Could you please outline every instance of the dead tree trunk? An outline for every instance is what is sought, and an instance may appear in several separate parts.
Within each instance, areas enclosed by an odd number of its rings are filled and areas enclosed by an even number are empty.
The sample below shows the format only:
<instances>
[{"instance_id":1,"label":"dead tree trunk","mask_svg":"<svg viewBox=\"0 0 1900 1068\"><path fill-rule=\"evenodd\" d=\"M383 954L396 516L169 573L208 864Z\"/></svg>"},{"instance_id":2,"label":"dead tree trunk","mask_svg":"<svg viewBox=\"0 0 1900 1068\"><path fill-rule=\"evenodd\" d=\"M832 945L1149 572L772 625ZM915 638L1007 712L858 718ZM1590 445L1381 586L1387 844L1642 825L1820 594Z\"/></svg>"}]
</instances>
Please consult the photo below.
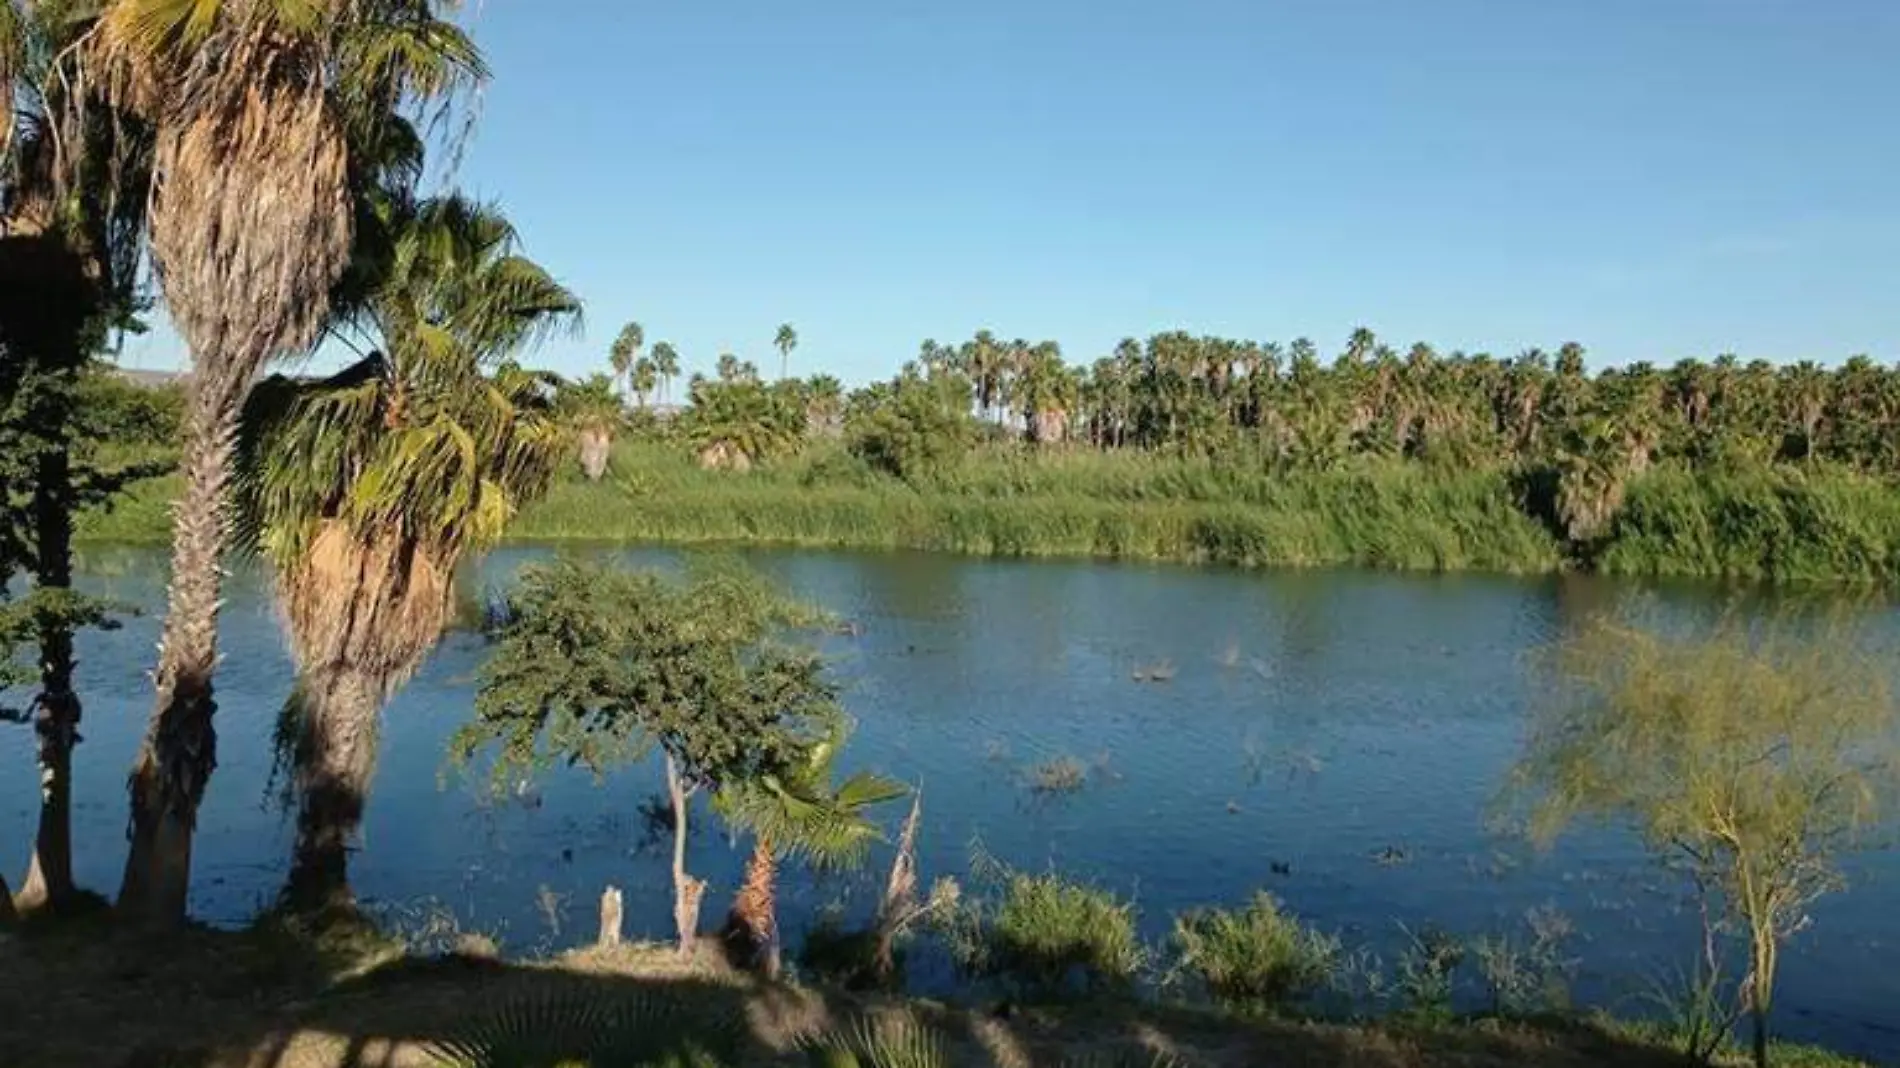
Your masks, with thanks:
<instances>
[{"instance_id":1,"label":"dead tree trunk","mask_svg":"<svg viewBox=\"0 0 1900 1068\"><path fill-rule=\"evenodd\" d=\"M623 940L623 906L622 895L619 889L609 885L603 893L600 906L600 926L597 941L597 948L610 950L619 947Z\"/></svg>"},{"instance_id":2,"label":"dead tree trunk","mask_svg":"<svg viewBox=\"0 0 1900 1068\"><path fill-rule=\"evenodd\" d=\"M915 914L917 877L916 854L916 840L921 814L921 791L913 796L913 804L901 834L884 896L880 905L876 923L876 942L873 965L878 982L890 985L896 976L895 944Z\"/></svg>"},{"instance_id":3,"label":"dead tree trunk","mask_svg":"<svg viewBox=\"0 0 1900 1068\"><path fill-rule=\"evenodd\" d=\"M673 756L669 753L666 758L667 783L673 812L674 833L672 870L675 895L674 912L681 956L690 959L696 948L699 911L706 884L688 874L685 867L688 804L691 794Z\"/></svg>"}]
</instances>

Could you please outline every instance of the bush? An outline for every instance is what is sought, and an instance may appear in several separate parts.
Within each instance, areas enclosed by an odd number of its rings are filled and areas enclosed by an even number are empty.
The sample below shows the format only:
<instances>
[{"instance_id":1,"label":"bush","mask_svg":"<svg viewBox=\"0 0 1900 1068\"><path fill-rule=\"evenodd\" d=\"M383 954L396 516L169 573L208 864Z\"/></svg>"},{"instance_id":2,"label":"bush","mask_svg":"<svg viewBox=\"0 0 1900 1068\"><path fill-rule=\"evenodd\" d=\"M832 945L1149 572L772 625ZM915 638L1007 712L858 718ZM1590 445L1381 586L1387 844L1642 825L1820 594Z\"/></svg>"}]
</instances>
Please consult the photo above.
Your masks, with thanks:
<instances>
[{"instance_id":1,"label":"bush","mask_svg":"<svg viewBox=\"0 0 1900 1068\"><path fill-rule=\"evenodd\" d=\"M1193 977L1218 1001L1236 1008L1266 1010L1313 995L1330 982L1338 966L1340 946L1336 938L1309 929L1287 913L1273 896L1262 891L1242 910L1213 909L1190 912L1176 919L1174 941L1177 953L1176 973Z\"/></svg>"},{"instance_id":2,"label":"bush","mask_svg":"<svg viewBox=\"0 0 1900 1068\"><path fill-rule=\"evenodd\" d=\"M886 391L869 399L847 422L847 439L850 452L872 468L898 478L913 481L926 473L952 464L968 447L972 429L966 402L960 388L945 390L942 384L919 379L901 379Z\"/></svg>"},{"instance_id":3,"label":"bush","mask_svg":"<svg viewBox=\"0 0 1900 1068\"><path fill-rule=\"evenodd\" d=\"M1134 908L1108 891L1069 881L1054 873L1037 876L1006 870L1001 875L1001 897L990 910L978 906L960 917L961 937L952 937L952 951L966 971L1012 981L1030 990L1055 993L1079 982L1086 989L1126 988L1142 969L1147 956L1137 934Z\"/></svg>"}]
</instances>

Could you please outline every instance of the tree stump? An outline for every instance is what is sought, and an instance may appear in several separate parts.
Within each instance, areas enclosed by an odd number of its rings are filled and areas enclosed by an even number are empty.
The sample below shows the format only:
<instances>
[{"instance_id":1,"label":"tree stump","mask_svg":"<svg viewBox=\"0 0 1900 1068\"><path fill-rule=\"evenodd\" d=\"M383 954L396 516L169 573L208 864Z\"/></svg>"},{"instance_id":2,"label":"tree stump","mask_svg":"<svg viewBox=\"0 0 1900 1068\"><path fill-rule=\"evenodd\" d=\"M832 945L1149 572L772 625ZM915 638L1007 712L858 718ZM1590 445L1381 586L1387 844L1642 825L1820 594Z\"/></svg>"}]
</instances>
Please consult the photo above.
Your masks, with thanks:
<instances>
[{"instance_id":1,"label":"tree stump","mask_svg":"<svg viewBox=\"0 0 1900 1068\"><path fill-rule=\"evenodd\" d=\"M600 906L600 924L597 946L602 949L612 949L622 945L623 905L621 890L609 885L602 894Z\"/></svg>"}]
</instances>

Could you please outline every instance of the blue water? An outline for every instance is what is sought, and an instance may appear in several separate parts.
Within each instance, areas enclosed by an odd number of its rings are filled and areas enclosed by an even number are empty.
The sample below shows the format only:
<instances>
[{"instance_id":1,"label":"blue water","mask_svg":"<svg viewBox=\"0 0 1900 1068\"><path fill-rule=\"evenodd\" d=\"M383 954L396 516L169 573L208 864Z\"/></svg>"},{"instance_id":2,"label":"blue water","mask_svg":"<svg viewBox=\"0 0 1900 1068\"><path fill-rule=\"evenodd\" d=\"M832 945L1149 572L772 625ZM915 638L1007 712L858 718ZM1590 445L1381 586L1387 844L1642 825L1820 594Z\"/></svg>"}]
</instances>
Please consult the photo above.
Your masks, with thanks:
<instances>
[{"instance_id":1,"label":"blue water","mask_svg":"<svg viewBox=\"0 0 1900 1068\"><path fill-rule=\"evenodd\" d=\"M1650 981L1690 958L1697 934L1673 884L1626 834L1607 829L1573 835L1541 855L1495 832L1493 801L1526 731L1531 654L1595 612L1639 610L1692 618L1721 611L1727 599L1707 586L1650 587L1578 577L1539 579L1342 572L1260 572L1094 564L993 562L910 554L751 553L751 560L795 591L862 625L861 634L826 641L858 728L845 764L871 767L923 786L922 877L966 876L978 850L1019 868L1056 867L1134 898L1148 938L1164 940L1172 912L1272 891L1309 922L1389 956L1410 927L1471 935L1517 929L1528 909L1554 905L1577 926L1578 994L1589 1002L1637 1012ZM469 716L481 640L455 634L391 704L354 883L360 895L410 923L437 908L525 953L591 940L593 901L609 882L625 890L632 936L671 937L667 843L646 842L637 806L663 785L651 766L607 777L560 771L501 798L443 765L444 739ZM285 871L290 831L269 797L271 723L289 688L289 668L267 593L255 572L240 569L229 583L219 684L220 765L201 817L192 910L210 922L240 924L273 896ZM150 705L148 678L164 595L162 556L114 550L86 556L86 587L148 610L118 631L83 637L79 678L88 714L77 766L77 863L83 884L111 890L123 865L124 778ZM1850 863L1851 889L1822 903L1786 958L1778 1011L1789 1036L1900 1060L1900 973L1883 965L1900 939L1900 862L1880 853ZM0 732L0 838L21 870L35 815L30 731ZM791 876L783 898L788 933L830 905L866 913L889 858L882 850L860 877ZM692 841L690 867L713 882L705 919L717 921L745 854L706 816ZM1090 765L1090 782L1075 795L1040 799L1025 786L1026 767L1065 754ZM497 587L538 551L499 552L480 568L480 581ZM1163 661L1176 669L1168 683L1136 684L1130 672ZM1888 605L1857 607L1891 630ZM665 565L667 554L636 553L628 564Z\"/></svg>"}]
</instances>

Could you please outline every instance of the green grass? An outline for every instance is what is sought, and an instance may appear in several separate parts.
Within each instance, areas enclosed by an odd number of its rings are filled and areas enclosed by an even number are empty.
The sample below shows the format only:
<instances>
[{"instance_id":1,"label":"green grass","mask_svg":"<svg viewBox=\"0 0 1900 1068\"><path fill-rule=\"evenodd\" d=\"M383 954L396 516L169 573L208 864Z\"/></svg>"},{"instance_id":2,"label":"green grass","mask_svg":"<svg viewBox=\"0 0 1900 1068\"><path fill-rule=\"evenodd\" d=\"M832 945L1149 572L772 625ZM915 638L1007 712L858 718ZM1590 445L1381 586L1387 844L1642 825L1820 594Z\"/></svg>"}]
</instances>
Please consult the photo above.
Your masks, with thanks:
<instances>
[{"instance_id":1,"label":"green grass","mask_svg":"<svg viewBox=\"0 0 1900 1068\"><path fill-rule=\"evenodd\" d=\"M1852 580L1890 582L1900 577L1900 492L1887 482L1840 469L1779 469L1738 474L1691 473L1679 470L1659 471L1633 484L1611 543L1597 562L1606 573L1695 576L1782 581Z\"/></svg>"},{"instance_id":2,"label":"green grass","mask_svg":"<svg viewBox=\"0 0 1900 1068\"><path fill-rule=\"evenodd\" d=\"M80 513L75 524L75 539L81 543L144 545L162 545L169 542L171 533L170 504L181 488L181 481L176 474L137 481L129 485L106 506L92 508Z\"/></svg>"},{"instance_id":3,"label":"green grass","mask_svg":"<svg viewBox=\"0 0 1900 1068\"><path fill-rule=\"evenodd\" d=\"M1058 557L1284 567L1356 566L1403 570L1544 573L1578 565L1542 520L1528 513L1508 471L1364 460L1321 472L1279 472L1239 457L1215 460L1133 452L1051 451L995 446L976 449L910 483L873 470L834 444L820 444L745 474L701 471L682 447L649 441L619 443L607 480L589 485L574 473L515 521L509 538L518 543L604 542L697 545L768 545L851 550L916 550L1000 557ZM1743 474L1660 469L1630 483L1623 512L1591 563L1605 573L1754 580L1891 582L1900 579L1900 493L1886 481L1840 469L1785 467ZM91 543L157 544L167 540L175 475L134 484L110 507L82 515L77 537Z\"/></svg>"},{"instance_id":4,"label":"green grass","mask_svg":"<svg viewBox=\"0 0 1900 1068\"><path fill-rule=\"evenodd\" d=\"M1003 980L1028 992L1058 995L1077 983L1089 990L1123 990L1131 987L1147 963L1148 955L1137 934L1135 906L1108 891L1071 880L1053 872L1038 875L997 867L992 874L997 884L993 901L972 903L954 923L962 934L951 938L952 953L967 972Z\"/></svg>"},{"instance_id":5,"label":"green grass","mask_svg":"<svg viewBox=\"0 0 1900 1068\"><path fill-rule=\"evenodd\" d=\"M610 541L689 544L754 543L849 549L912 549L1007 557L1084 557L1258 566L1348 565L1430 570L1548 571L1560 564L1557 544L1540 525L1515 509L1501 473L1444 474L1395 465L1287 478L1200 461L1077 453L1038 458L1015 450L975 453L915 486L870 471L840 452L826 451L743 475L700 471L670 450L631 445L617 451L612 475L599 486L567 481L517 522L511 536L523 542Z\"/></svg>"},{"instance_id":6,"label":"green grass","mask_svg":"<svg viewBox=\"0 0 1900 1068\"><path fill-rule=\"evenodd\" d=\"M1318 993L1333 980L1341 953L1339 940L1309 929L1285 911L1274 897L1261 891L1244 909L1201 909L1175 918L1176 975L1194 979L1217 1001L1242 1011L1267 1011Z\"/></svg>"}]
</instances>

